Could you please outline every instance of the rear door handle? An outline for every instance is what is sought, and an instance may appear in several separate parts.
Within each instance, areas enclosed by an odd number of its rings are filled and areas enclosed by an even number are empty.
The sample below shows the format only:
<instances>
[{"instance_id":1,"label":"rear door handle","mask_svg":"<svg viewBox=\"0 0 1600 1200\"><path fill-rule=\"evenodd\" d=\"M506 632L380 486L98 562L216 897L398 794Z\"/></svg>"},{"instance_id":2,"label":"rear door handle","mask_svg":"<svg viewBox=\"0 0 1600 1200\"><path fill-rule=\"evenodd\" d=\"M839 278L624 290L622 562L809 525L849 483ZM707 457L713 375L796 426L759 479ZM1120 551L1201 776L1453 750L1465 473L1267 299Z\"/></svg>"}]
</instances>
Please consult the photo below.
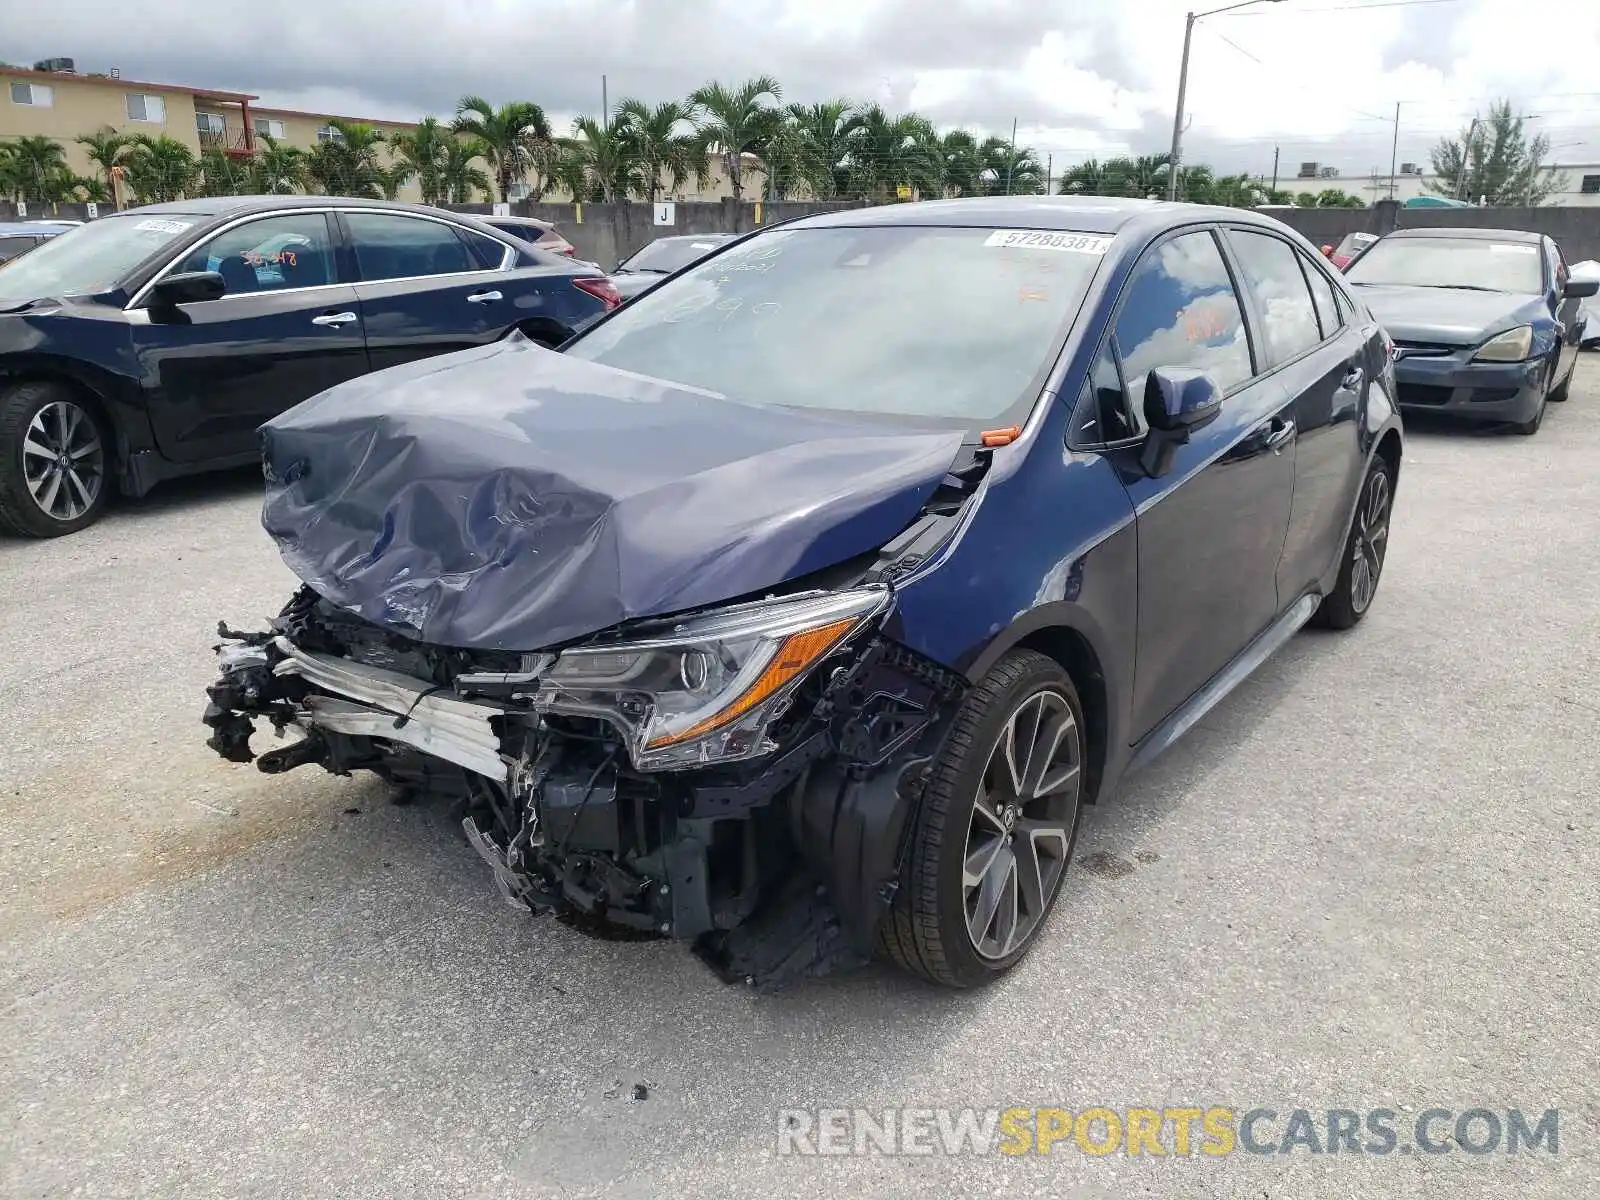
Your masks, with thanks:
<instances>
[{"instance_id":1,"label":"rear door handle","mask_svg":"<svg viewBox=\"0 0 1600 1200\"><path fill-rule=\"evenodd\" d=\"M466 299L468 303L488 303L501 300L503 297L501 292L497 290L491 290L475 293L467 296Z\"/></svg>"},{"instance_id":2,"label":"rear door handle","mask_svg":"<svg viewBox=\"0 0 1600 1200\"><path fill-rule=\"evenodd\" d=\"M320 326L341 326L355 322L360 318L355 312L347 311L325 313L312 318L312 324Z\"/></svg>"},{"instance_id":3,"label":"rear door handle","mask_svg":"<svg viewBox=\"0 0 1600 1200\"><path fill-rule=\"evenodd\" d=\"M1342 379L1341 388L1349 390L1358 390L1366 377L1363 368L1358 365L1351 365Z\"/></svg>"},{"instance_id":4,"label":"rear door handle","mask_svg":"<svg viewBox=\"0 0 1600 1200\"><path fill-rule=\"evenodd\" d=\"M1275 417L1271 421L1269 431L1264 441L1263 448L1276 454L1281 452L1282 448L1296 435L1296 422L1291 418Z\"/></svg>"}]
</instances>

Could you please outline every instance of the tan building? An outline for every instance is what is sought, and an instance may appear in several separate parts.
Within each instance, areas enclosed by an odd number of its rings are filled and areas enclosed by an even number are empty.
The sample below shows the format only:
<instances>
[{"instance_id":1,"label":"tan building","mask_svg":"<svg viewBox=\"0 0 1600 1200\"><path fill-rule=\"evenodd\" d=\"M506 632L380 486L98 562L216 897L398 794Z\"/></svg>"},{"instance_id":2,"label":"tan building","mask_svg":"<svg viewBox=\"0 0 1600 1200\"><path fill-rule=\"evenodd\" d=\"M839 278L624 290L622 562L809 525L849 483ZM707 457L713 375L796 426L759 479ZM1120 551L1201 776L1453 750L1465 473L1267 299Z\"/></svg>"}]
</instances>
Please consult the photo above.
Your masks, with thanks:
<instances>
[{"instance_id":1,"label":"tan building","mask_svg":"<svg viewBox=\"0 0 1600 1200\"><path fill-rule=\"evenodd\" d=\"M213 146L243 159L256 152L263 134L306 151L335 134L330 119L364 122L387 134L415 127L407 123L260 107L255 95L208 88L130 80L110 75L0 68L0 139L34 135L50 136L64 146L70 168L80 176L98 173L75 138L109 128L124 134L166 135L182 142L195 154ZM414 184L402 190L402 199L419 198Z\"/></svg>"}]
</instances>

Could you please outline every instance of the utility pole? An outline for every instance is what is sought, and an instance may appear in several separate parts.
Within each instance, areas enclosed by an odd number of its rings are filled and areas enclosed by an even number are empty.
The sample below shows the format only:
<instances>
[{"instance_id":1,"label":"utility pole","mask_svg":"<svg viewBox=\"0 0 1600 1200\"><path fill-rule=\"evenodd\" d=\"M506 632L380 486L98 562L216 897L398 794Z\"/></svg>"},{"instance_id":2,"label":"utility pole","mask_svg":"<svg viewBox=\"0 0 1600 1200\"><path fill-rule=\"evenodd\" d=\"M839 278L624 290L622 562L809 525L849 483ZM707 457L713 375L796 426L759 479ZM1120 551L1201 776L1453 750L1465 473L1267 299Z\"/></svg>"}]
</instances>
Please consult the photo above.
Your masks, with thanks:
<instances>
[{"instance_id":1,"label":"utility pole","mask_svg":"<svg viewBox=\"0 0 1600 1200\"><path fill-rule=\"evenodd\" d=\"M1048 195L1052 194L1053 184L1053 153L1047 153L1047 177L1045 194Z\"/></svg>"},{"instance_id":2,"label":"utility pole","mask_svg":"<svg viewBox=\"0 0 1600 1200\"><path fill-rule=\"evenodd\" d=\"M1457 185L1455 198L1465 201L1469 198L1470 169L1475 138L1476 130L1479 124L1479 118L1474 117L1470 123L1468 132L1463 151L1460 174Z\"/></svg>"},{"instance_id":3,"label":"utility pole","mask_svg":"<svg viewBox=\"0 0 1600 1200\"><path fill-rule=\"evenodd\" d=\"M607 77L604 73L602 76L602 128L608 127L609 121L608 84Z\"/></svg>"},{"instance_id":4,"label":"utility pole","mask_svg":"<svg viewBox=\"0 0 1600 1200\"><path fill-rule=\"evenodd\" d=\"M1014 116L1009 147L1006 189L1006 195L1010 195L1012 191L1012 183L1016 158L1016 144L1017 120Z\"/></svg>"},{"instance_id":5,"label":"utility pole","mask_svg":"<svg viewBox=\"0 0 1600 1200\"><path fill-rule=\"evenodd\" d=\"M1394 130L1392 149L1389 193L1391 199L1395 199L1397 187L1396 180L1398 139L1400 124L1400 116L1401 102L1397 101L1395 107Z\"/></svg>"},{"instance_id":6,"label":"utility pole","mask_svg":"<svg viewBox=\"0 0 1600 1200\"><path fill-rule=\"evenodd\" d=\"M1280 148L1275 145L1274 150L1274 157L1272 175L1271 193L1276 193L1278 188L1279 166L1279 162Z\"/></svg>"}]
</instances>

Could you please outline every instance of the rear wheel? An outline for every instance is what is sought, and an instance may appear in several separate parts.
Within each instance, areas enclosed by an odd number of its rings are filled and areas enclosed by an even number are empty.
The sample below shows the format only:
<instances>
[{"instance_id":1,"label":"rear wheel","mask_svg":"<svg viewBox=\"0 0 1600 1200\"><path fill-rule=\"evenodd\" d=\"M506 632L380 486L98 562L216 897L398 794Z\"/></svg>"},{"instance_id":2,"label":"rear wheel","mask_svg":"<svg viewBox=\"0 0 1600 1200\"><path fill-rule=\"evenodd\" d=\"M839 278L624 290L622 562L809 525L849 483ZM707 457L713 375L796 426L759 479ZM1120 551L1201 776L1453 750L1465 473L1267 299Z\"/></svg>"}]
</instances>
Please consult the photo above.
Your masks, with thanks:
<instances>
[{"instance_id":1,"label":"rear wheel","mask_svg":"<svg viewBox=\"0 0 1600 1200\"><path fill-rule=\"evenodd\" d=\"M1083 799L1084 727L1081 705L1071 680L1057 662L1032 650L1009 653L968 695L932 772L913 828L906 876L882 930L882 948L898 964L937 983L964 988L995 978L1015 964L1035 942L1057 897L1074 846Z\"/></svg>"},{"instance_id":2,"label":"rear wheel","mask_svg":"<svg viewBox=\"0 0 1600 1200\"><path fill-rule=\"evenodd\" d=\"M93 410L73 388L51 381L34 381L16 385L0 395L0 528L31 537L53 537L75 532L98 520L110 495L110 440Z\"/></svg>"},{"instance_id":3,"label":"rear wheel","mask_svg":"<svg viewBox=\"0 0 1600 1200\"><path fill-rule=\"evenodd\" d=\"M1318 624L1335 629L1350 629L1363 618L1374 599L1386 554L1392 504L1393 486L1389 463L1379 455L1373 459L1359 496L1335 587L1323 600L1316 614Z\"/></svg>"}]
</instances>

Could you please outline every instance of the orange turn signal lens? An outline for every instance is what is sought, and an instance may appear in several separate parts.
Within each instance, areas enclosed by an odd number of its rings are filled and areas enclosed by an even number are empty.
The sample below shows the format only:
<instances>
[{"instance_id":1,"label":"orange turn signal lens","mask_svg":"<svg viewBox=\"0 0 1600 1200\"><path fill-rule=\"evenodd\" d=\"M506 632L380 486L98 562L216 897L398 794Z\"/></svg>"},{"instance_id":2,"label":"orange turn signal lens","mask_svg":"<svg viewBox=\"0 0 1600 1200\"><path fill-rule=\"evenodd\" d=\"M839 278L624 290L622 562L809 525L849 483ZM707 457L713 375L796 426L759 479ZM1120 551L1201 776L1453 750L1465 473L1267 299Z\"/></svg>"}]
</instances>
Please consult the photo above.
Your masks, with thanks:
<instances>
[{"instance_id":1,"label":"orange turn signal lens","mask_svg":"<svg viewBox=\"0 0 1600 1200\"><path fill-rule=\"evenodd\" d=\"M792 634L785 638L763 672L748 688L721 711L679 732L651 740L646 748L654 749L693 740L731 723L758 706L807 670L820 658L833 648L859 624L860 618L852 616L814 629Z\"/></svg>"}]
</instances>

